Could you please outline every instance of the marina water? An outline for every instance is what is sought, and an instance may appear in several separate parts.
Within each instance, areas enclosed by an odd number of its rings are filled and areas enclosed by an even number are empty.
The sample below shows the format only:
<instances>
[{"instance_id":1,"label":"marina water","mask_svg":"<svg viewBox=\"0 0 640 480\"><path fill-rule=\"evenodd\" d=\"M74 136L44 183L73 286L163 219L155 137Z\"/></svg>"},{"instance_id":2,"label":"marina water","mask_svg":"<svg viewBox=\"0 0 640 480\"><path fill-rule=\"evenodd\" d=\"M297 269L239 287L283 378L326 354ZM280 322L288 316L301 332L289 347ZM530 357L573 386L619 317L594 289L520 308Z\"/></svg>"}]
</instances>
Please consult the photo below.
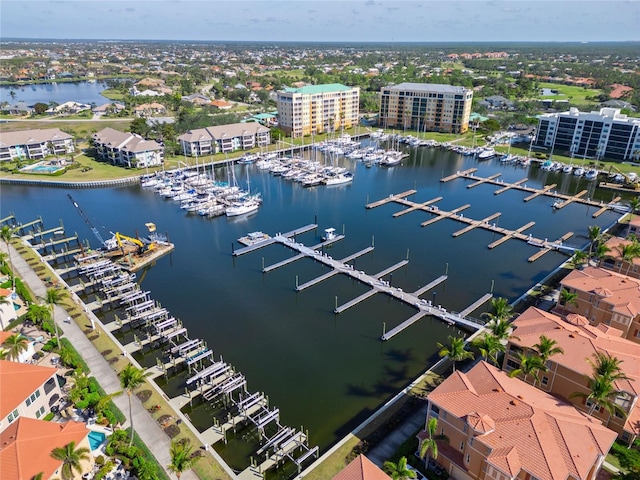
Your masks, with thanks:
<instances>
[{"instance_id":1,"label":"marina water","mask_svg":"<svg viewBox=\"0 0 640 480\"><path fill-rule=\"evenodd\" d=\"M251 190L261 192L265 202L257 214L248 217L207 219L185 213L175 204L137 186L72 191L74 198L105 238L117 231L132 236L145 233L144 222L154 222L176 246L173 253L137 275L142 287L187 326L190 338L203 338L214 352L247 377L249 391L263 391L280 410L283 423L308 429L311 443L325 450L438 360L436 343L466 333L427 316L386 343L379 340L384 327L387 331L414 314L415 310L380 293L337 316L332 310L369 289L339 274L303 292L295 293L296 277L301 284L326 272L326 267L305 258L264 275L261 268L294 255L290 250L277 244L241 257L232 257L232 244L247 233L259 230L274 235L318 221L319 229L299 236L296 240L310 246L319 243L325 227L334 227L347 237L326 251L334 258L343 258L374 243L374 251L355 260L355 268L373 275L408 257L410 264L383 278L406 291L414 291L447 272L449 280L421 297L458 312L489 291L493 282L495 295L513 300L556 268L568 256L552 251L533 263L526 261L538 248L513 239L490 251L486 246L499 237L480 228L453 239L452 233L466 226L448 218L424 228L419 224L433 216L420 210L394 219L391 214L403 208L393 202L368 211L364 204L411 189L418 190L410 199L420 203L441 196L438 208L448 210L470 203L463 215L479 220L499 211L498 225L513 230L535 220L529 231L534 237L556 240L570 230L575 234L565 244L580 247L586 245L588 225L610 226L619 215L608 212L593 220L594 208L574 203L560 210L552 210L552 198L542 196L524 203L527 193L513 189L497 196L493 192L499 188L488 183L468 190L469 180L458 179L442 184L441 177L475 166L482 178L499 172L506 183L528 177L527 185L537 187L557 182L559 192L573 194L588 188L588 197L608 202L614 197L609 191L594 191L596 182L542 170L535 166L524 168L492 160L483 162L440 149L415 148L401 166L368 168L353 160L341 159L339 163L355 172L352 185L306 188L248 165L235 165L235 178L251 180ZM96 247L97 241L62 189L2 185L0 208L2 218L12 211L23 224L41 215L48 229L63 221L67 234L77 233ZM159 380L170 397L184 392L184 374ZM187 413L201 431L212 425L206 408L196 406ZM234 469L246 466L246 452L222 452ZM155 366L155 355L135 357L145 366ZM226 179L229 174L224 166L215 169L216 178ZM471 314L479 317L488 305Z\"/></svg>"}]
</instances>

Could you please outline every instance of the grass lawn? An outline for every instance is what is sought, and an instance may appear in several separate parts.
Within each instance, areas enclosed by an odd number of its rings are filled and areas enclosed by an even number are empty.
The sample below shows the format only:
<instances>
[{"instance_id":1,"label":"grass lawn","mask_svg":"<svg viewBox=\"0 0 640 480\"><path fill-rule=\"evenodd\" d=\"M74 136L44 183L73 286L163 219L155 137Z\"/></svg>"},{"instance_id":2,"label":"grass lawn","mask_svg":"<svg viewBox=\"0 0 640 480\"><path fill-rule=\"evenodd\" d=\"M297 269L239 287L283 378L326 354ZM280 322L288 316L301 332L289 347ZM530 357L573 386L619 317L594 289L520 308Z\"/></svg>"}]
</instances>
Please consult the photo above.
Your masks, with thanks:
<instances>
[{"instance_id":1,"label":"grass lawn","mask_svg":"<svg viewBox=\"0 0 640 480\"><path fill-rule=\"evenodd\" d=\"M116 89L106 89L99 93L108 99L113 100L123 100L126 96L118 90Z\"/></svg>"},{"instance_id":2,"label":"grass lawn","mask_svg":"<svg viewBox=\"0 0 640 480\"><path fill-rule=\"evenodd\" d=\"M600 95L602 91L598 89L590 89L592 88L585 89L584 87L551 83L541 82L539 85L539 89L546 88L559 91L557 95L539 95L539 99L546 99L569 100L573 103L587 104L588 103L596 103L586 98L587 97L592 97Z\"/></svg>"}]
</instances>

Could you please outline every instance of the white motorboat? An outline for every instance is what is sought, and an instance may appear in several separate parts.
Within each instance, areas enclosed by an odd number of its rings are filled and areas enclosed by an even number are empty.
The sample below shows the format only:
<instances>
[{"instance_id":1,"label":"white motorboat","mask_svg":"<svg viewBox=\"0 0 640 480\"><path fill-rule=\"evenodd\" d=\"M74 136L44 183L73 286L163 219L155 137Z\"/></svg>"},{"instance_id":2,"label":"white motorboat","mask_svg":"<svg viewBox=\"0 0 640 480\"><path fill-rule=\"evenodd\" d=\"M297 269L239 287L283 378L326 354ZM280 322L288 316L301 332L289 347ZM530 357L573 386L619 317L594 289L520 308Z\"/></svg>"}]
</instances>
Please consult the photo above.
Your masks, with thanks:
<instances>
[{"instance_id":1,"label":"white motorboat","mask_svg":"<svg viewBox=\"0 0 640 480\"><path fill-rule=\"evenodd\" d=\"M596 179L598 175L598 171L594 168L590 168L585 174L585 179L592 180Z\"/></svg>"},{"instance_id":2,"label":"white motorboat","mask_svg":"<svg viewBox=\"0 0 640 480\"><path fill-rule=\"evenodd\" d=\"M225 211L227 217L245 215L255 212L259 209L260 205L259 201L251 200L247 200L242 202L236 202L226 208L226 213Z\"/></svg>"},{"instance_id":3,"label":"white motorboat","mask_svg":"<svg viewBox=\"0 0 640 480\"><path fill-rule=\"evenodd\" d=\"M582 176L585 172L584 168L580 167L578 167L573 170L573 175L578 176Z\"/></svg>"},{"instance_id":4,"label":"white motorboat","mask_svg":"<svg viewBox=\"0 0 640 480\"><path fill-rule=\"evenodd\" d=\"M571 174L573 170L573 166L571 164L567 164L569 165L565 165L562 169L562 172L567 174Z\"/></svg>"},{"instance_id":5,"label":"white motorboat","mask_svg":"<svg viewBox=\"0 0 640 480\"><path fill-rule=\"evenodd\" d=\"M493 158L496 154L495 150L492 148L483 148L478 155L478 160L487 160Z\"/></svg>"},{"instance_id":6,"label":"white motorboat","mask_svg":"<svg viewBox=\"0 0 640 480\"><path fill-rule=\"evenodd\" d=\"M344 172L335 174L325 177L324 182L326 186L338 185L345 184L353 181L353 174L350 172Z\"/></svg>"}]
</instances>

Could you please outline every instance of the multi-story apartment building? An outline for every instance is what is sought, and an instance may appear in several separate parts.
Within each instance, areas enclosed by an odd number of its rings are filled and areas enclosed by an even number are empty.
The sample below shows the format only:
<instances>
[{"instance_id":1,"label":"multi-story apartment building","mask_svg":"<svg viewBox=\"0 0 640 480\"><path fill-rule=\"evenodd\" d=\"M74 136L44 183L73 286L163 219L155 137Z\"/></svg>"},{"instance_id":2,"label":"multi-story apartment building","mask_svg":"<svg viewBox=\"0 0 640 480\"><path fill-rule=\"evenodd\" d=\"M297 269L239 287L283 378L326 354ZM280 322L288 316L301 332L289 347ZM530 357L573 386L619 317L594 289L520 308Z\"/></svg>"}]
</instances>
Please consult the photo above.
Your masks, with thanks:
<instances>
[{"instance_id":1,"label":"multi-story apartment building","mask_svg":"<svg viewBox=\"0 0 640 480\"><path fill-rule=\"evenodd\" d=\"M394 86L382 88L380 94L379 126L386 128L410 129L420 131L429 131L455 133L463 133L468 130L473 94L473 90L458 86L434 84L410 83L402 83Z\"/></svg>"},{"instance_id":2,"label":"multi-story apartment building","mask_svg":"<svg viewBox=\"0 0 640 480\"><path fill-rule=\"evenodd\" d=\"M26 417L40 419L50 411L51 407L62 395L56 378L57 370L53 368L15 362L0 360L0 402L0 433L6 429L20 417Z\"/></svg>"},{"instance_id":3,"label":"multi-story apartment building","mask_svg":"<svg viewBox=\"0 0 640 480\"><path fill-rule=\"evenodd\" d=\"M180 143L181 149L185 155L196 156L212 155L220 152L227 153L237 150L245 150L269 145L271 140L270 135L270 129L256 122L251 122L247 123L239 123L209 127L191 130L181 135L177 138Z\"/></svg>"},{"instance_id":4,"label":"multi-story apartment building","mask_svg":"<svg viewBox=\"0 0 640 480\"><path fill-rule=\"evenodd\" d=\"M456 371L433 390L428 397L427 425L430 418L437 418L437 433L447 436L448 442L438 442L438 458L429 462L438 462L455 480L594 480L608 451L616 438L616 433L604 427L601 423L555 397L533 387L484 362L480 362L467 373ZM429 437L425 430L418 434L419 442Z\"/></svg>"},{"instance_id":5,"label":"multi-story apartment building","mask_svg":"<svg viewBox=\"0 0 640 480\"><path fill-rule=\"evenodd\" d=\"M117 165L125 166L129 168L142 168L160 165L164 162L164 147L154 140L147 140L139 135L131 133L123 132L110 128L106 128L92 135L93 144L100 159L111 163Z\"/></svg>"},{"instance_id":6,"label":"multi-story apartment building","mask_svg":"<svg viewBox=\"0 0 640 480\"><path fill-rule=\"evenodd\" d=\"M612 271L601 268L589 266L581 270L575 269L561 281L561 287L571 293L577 293L576 304L569 302L561 303L563 299L559 298L556 310L560 313L576 313L585 317L594 325L605 324L621 331L623 337L640 344L640 280Z\"/></svg>"},{"instance_id":7,"label":"multi-story apartment building","mask_svg":"<svg viewBox=\"0 0 640 480\"><path fill-rule=\"evenodd\" d=\"M618 237L611 237L605 244L608 249L606 256L600 263L599 266L603 268L615 271L636 279L640 279L640 258L633 258L625 259L623 255L625 247L632 244L632 240L629 240ZM636 228L636 235L638 235L639 230ZM640 225L640 221L636 223Z\"/></svg>"},{"instance_id":8,"label":"multi-story apartment building","mask_svg":"<svg viewBox=\"0 0 640 480\"><path fill-rule=\"evenodd\" d=\"M637 344L621 337L621 331L605 325L592 326L585 317L575 314L569 315L565 320L554 314L531 307L521 314L512 324L514 330L513 335L509 340L502 368L507 372L520 367L520 354L530 355L535 353L534 345L539 344L542 335L553 341L564 353L551 356L547 362L547 370L537 374L536 387L571 402L576 408L588 412L592 407L592 403L581 396L572 396L577 392L587 395L590 393L588 380L593 374L592 362L596 363L596 354L606 354L621 361L620 365L628 380L616 380L613 386L618 393L613 400L621 410L611 413L603 407L596 407L591 415L600 420L607 427L617 433L622 441L631 445L640 434L640 406L637 401L640 394L640 349ZM521 378L531 384L534 380L533 374Z\"/></svg>"},{"instance_id":9,"label":"multi-story apartment building","mask_svg":"<svg viewBox=\"0 0 640 480\"><path fill-rule=\"evenodd\" d=\"M26 160L37 160L42 159L50 155L62 155L74 152L74 141L72 136L56 128L50 129L25 130L12 132L0 132L0 161L12 161L17 159Z\"/></svg>"},{"instance_id":10,"label":"multi-story apartment building","mask_svg":"<svg viewBox=\"0 0 640 480\"><path fill-rule=\"evenodd\" d=\"M608 108L603 108L599 111L581 112L576 108L571 108L568 112L552 113L540 116L534 146L543 147L556 152L570 153L579 158L604 158L621 161L626 160L636 160L640 158L640 119L628 117L620 113L620 109Z\"/></svg>"},{"instance_id":11,"label":"multi-story apartment building","mask_svg":"<svg viewBox=\"0 0 640 480\"><path fill-rule=\"evenodd\" d=\"M318 133L338 131L343 128L349 128L359 123L359 87L350 87L340 84L324 84L322 85L311 85L298 88L286 88L282 91L277 91L277 103L279 128L292 137L299 137Z\"/></svg>"}]
</instances>

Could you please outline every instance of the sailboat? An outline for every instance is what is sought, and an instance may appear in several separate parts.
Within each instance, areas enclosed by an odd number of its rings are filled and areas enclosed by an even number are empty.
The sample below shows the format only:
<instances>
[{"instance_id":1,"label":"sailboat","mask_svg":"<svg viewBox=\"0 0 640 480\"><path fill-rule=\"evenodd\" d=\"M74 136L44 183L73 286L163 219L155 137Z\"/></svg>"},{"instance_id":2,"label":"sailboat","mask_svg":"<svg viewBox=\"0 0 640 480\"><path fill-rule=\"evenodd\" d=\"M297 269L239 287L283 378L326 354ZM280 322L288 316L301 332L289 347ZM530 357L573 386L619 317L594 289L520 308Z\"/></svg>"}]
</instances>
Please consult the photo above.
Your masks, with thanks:
<instances>
[{"instance_id":1,"label":"sailboat","mask_svg":"<svg viewBox=\"0 0 640 480\"><path fill-rule=\"evenodd\" d=\"M249 194L242 199L236 201L226 208L226 212L225 213L227 217L231 217L236 216L245 215L256 212L259 208L261 203L258 196L250 196L250 191L249 174L247 168L247 190ZM235 182L235 173L234 175L234 184Z\"/></svg>"}]
</instances>

